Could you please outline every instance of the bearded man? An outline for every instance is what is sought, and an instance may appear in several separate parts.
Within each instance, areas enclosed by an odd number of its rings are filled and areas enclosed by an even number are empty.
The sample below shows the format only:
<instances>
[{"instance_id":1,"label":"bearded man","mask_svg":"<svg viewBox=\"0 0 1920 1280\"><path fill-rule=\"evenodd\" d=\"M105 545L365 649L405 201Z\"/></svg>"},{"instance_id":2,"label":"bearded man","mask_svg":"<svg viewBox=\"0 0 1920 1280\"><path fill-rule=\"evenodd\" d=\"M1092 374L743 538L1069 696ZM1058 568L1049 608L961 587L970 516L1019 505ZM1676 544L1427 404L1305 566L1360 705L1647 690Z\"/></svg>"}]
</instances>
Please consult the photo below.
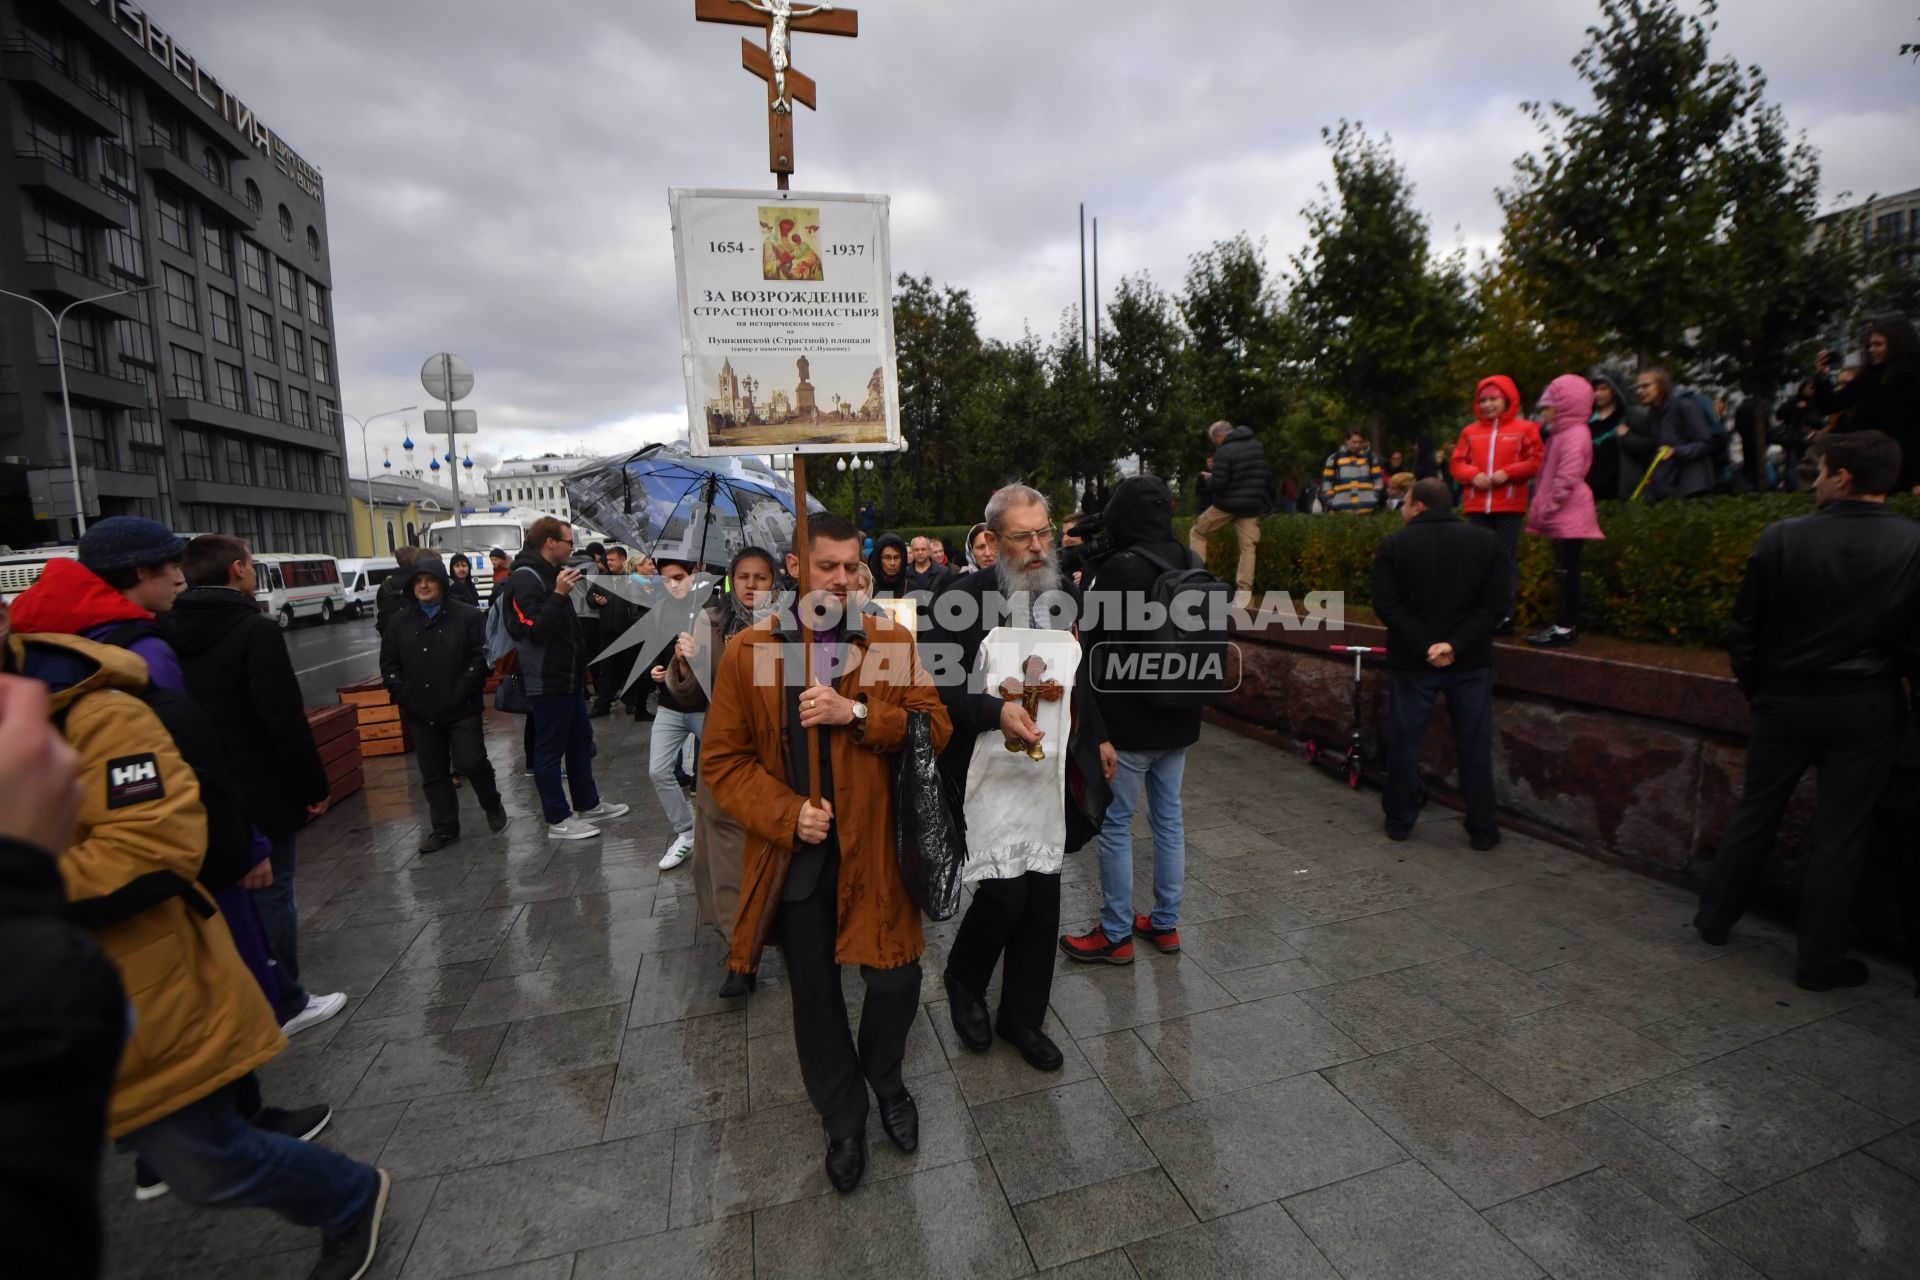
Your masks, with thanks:
<instances>
[{"instance_id":1,"label":"bearded man","mask_svg":"<svg viewBox=\"0 0 1920 1280\"><path fill-rule=\"evenodd\" d=\"M989 1050L995 1029L1037 1070L1059 1070L1063 1055L1042 1028L1050 997L1063 854L1085 845L1100 829L1117 760L1088 683L1079 675L1079 592L1061 571L1046 497L1031 487L1014 483L995 492L983 517L1000 550L994 569L955 578L934 601L922 644L954 726L939 766L964 804L961 816L969 853L963 876L975 891L951 950L944 978L955 1034L973 1052ZM1002 955L1005 965L998 1018L990 1021L983 996Z\"/></svg>"}]
</instances>

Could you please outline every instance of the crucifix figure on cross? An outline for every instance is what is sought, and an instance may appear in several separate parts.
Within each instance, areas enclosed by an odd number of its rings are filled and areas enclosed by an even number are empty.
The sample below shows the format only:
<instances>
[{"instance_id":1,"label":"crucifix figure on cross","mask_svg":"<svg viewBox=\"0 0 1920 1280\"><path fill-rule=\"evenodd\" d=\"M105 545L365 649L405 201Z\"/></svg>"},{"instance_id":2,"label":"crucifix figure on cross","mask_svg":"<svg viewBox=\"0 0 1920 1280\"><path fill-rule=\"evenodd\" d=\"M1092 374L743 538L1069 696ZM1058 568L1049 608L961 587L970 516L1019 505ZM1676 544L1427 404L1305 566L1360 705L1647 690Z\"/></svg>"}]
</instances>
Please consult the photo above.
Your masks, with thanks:
<instances>
[{"instance_id":1,"label":"crucifix figure on cross","mask_svg":"<svg viewBox=\"0 0 1920 1280\"><path fill-rule=\"evenodd\" d=\"M793 172L792 119L794 102L816 109L814 80L792 66L791 39L794 32L854 37L858 35L857 11L825 2L796 4L794 0L694 0L697 20L760 27L767 31L765 47L742 39L743 67L767 82L771 171L780 176L781 189L785 189L787 176Z\"/></svg>"}]
</instances>

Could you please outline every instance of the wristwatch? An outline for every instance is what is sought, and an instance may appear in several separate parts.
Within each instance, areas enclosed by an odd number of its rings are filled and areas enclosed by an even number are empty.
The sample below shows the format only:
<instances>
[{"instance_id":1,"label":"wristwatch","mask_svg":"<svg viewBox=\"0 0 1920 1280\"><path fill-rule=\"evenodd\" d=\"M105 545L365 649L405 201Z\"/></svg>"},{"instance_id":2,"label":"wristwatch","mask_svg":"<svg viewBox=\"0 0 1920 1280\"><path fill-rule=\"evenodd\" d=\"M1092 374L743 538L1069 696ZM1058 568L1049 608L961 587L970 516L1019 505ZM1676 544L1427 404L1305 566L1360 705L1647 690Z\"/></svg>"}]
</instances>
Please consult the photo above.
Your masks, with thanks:
<instances>
[{"instance_id":1,"label":"wristwatch","mask_svg":"<svg viewBox=\"0 0 1920 1280\"><path fill-rule=\"evenodd\" d=\"M865 702L861 701L855 701L852 708L852 714L856 722L864 723L868 715L868 708Z\"/></svg>"}]
</instances>

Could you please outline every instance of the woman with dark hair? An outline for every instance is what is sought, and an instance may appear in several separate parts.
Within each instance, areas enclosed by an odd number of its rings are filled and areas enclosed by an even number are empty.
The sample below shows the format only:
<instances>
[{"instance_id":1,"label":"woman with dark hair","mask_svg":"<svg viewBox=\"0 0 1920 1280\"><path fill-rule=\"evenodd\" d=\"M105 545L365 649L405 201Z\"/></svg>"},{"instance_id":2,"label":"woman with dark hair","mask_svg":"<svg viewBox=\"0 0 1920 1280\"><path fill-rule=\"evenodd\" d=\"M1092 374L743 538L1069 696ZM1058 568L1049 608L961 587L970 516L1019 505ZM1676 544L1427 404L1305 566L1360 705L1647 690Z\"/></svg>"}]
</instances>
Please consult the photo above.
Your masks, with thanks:
<instances>
[{"instance_id":1,"label":"woman with dark hair","mask_svg":"<svg viewBox=\"0 0 1920 1280\"><path fill-rule=\"evenodd\" d=\"M471 562L465 554L454 553L449 564L451 577L446 592L447 598L478 608L480 604L477 588L474 582Z\"/></svg>"},{"instance_id":2,"label":"woman with dark hair","mask_svg":"<svg viewBox=\"0 0 1920 1280\"><path fill-rule=\"evenodd\" d=\"M903 597L908 594L907 577L908 561L906 543L893 533L885 533L876 538L874 551L869 563L874 577L874 594L876 598Z\"/></svg>"},{"instance_id":3,"label":"woman with dark hair","mask_svg":"<svg viewBox=\"0 0 1920 1280\"><path fill-rule=\"evenodd\" d=\"M1920 336L1908 320L1891 315L1872 324L1866 346L1866 362L1850 382L1836 384L1828 379L1833 365L1833 353L1824 349L1816 356L1815 403L1823 414L1847 414L1837 431L1878 430L1888 435L1900 446L1902 457L1895 493L1920 493Z\"/></svg>"},{"instance_id":4,"label":"woman with dark hair","mask_svg":"<svg viewBox=\"0 0 1920 1280\"><path fill-rule=\"evenodd\" d=\"M666 672L665 688L675 702L691 711L706 711L712 679L728 640L770 613L778 603L779 572L773 554L754 546L737 551L727 568L730 590L704 611L695 636L682 639ZM692 872L700 920L731 939L740 893L747 828L720 808L711 786L696 787ZM724 998L744 997L756 986L756 973L729 971L718 993Z\"/></svg>"}]
</instances>

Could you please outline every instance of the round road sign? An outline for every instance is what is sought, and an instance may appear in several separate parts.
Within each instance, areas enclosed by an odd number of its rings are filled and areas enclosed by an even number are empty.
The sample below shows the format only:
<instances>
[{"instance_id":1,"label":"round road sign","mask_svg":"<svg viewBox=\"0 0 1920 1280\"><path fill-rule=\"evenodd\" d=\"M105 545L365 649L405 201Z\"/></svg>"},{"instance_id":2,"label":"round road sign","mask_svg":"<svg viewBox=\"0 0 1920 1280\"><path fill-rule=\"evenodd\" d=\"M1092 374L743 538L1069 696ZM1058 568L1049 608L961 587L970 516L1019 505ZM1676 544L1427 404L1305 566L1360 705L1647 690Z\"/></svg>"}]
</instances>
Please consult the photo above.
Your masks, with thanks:
<instances>
[{"instance_id":1,"label":"round road sign","mask_svg":"<svg viewBox=\"0 0 1920 1280\"><path fill-rule=\"evenodd\" d=\"M457 401L466 397L473 389L475 375L470 365L461 357L448 352L432 355L421 368L422 386L433 399L444 401Z\"/></svg>"}]
</instances>

